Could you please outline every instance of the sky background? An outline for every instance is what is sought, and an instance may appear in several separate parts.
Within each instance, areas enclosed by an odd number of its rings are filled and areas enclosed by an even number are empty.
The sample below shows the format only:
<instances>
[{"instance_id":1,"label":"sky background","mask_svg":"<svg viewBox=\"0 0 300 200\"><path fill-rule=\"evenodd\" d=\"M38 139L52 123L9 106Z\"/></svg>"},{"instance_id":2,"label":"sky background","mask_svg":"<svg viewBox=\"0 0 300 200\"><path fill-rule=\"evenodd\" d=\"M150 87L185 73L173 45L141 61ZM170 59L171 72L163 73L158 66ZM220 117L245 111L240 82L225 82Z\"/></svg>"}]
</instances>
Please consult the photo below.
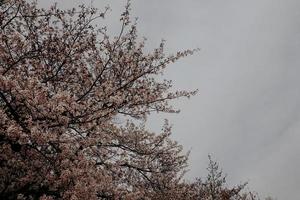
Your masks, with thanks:
<instances>
[{"instance_id":1,"label":"sky background","mask_svg":"<svg viewBox=\"0 0 300 200\"><path fill-rule=\"evenodd\" d=\"M168 118L173 125L173 138L181 143L186 151L191 149L187 178L192 180L196 177L202 177L206 175L207 155L212 154L213 158L219 162L223 170L228 176L229 184L236 184L248 181L250 190L257 191L261 197L271 196L283 200L293 200L300 199L300 133L300 66L300 0L211 0L134 0L132 4L132 17L138 17L138 28L140 35L148 38L148 48L156 47L163 37L167 42L167 49L169 53L188 48L202 48L199 53L181 60L167 69L165 77L174 80L174 87L180 89L199 89L199 93L189 100L184 99L173 102L175 106L181 109L181 113L177 115L152 115L149 120L148 127L153 130L160 130L164 118ZM122 11L125 1L121 0L110 1L106 0L94 0L93 5L101 9L110 4L112 11L107 17L106 22L114 33L120 28L119 15ZM61 7L73 7L82 2L90 4L90 0L66 0L59 3ZM41 6L49 6L53 0L39 0Z\"/></svg>"}]
</instances>

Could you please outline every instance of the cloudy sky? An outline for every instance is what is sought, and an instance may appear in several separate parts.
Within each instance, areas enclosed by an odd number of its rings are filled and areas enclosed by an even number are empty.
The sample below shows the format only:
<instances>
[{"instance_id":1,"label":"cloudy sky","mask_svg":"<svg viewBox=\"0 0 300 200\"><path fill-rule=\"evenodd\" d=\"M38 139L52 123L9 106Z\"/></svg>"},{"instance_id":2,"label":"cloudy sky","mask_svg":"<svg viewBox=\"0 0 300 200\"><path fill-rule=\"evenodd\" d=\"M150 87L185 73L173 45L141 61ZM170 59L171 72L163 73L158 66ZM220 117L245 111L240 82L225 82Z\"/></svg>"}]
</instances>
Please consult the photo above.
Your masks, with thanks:
<instances>
[{"instance_id":1,"label":"cloudy sky","mask_svg":"<svg viewBox=\"0 0 300 200\"><path fill-rule=\"evenodd\" d=\"M148 38L148 47L156 47L162 38L167 40L167 49L170 53L182 49L200 47L201 51L194 56L186 58L171 66L167 70L166 77L174 80L175 87L181 89L199 89L198 95L189 100L180 100L173 103L183 111L178 115L153 115L150 119L148 126L154 130L159 130L164 117L168 117L173 125L174 138L184 145L185 150L191 150L189 171L187 175L189 179L206 175L207 155L212 154L228 175L228 183L240 183L249 180L249 188L258 192L262 198L269 195L281 200L300 199L300 96L300 0L294 0L152 0L136 0L132 2L133 16L139 17L138 28L140 35ZM109 3L113 11L109 14L107 20L113 32L119 28L118 20L125 1L121 0L110 1L106 0L94 0L94 6L102 8ZM81 2L90 3L90 0L65 0L58 4L64 7L71 7ZM41 5L45 6L54 1L40 0Z\"/></svg>"}]
</instances>

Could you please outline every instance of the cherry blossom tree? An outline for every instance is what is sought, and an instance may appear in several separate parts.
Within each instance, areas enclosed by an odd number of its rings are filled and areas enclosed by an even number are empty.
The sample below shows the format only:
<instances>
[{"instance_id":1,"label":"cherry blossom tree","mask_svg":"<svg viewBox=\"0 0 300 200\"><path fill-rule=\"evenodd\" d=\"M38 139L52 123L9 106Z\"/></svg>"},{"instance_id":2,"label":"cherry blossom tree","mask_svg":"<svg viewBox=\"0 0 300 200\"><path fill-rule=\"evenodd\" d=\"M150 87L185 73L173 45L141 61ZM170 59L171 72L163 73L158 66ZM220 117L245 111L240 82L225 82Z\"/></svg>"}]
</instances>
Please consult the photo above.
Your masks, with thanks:
<instances>
[{"instance_id":1,"label":"cherry blossom tree","mask_svg":"<svg viewBox=\"0 0 300 200\"><path fill-rule=\"evenodd\" d=\"M169 192L179 184L186 165L187 155L182 152L181 146L169 138L171 132L170 127L166 121L161 133L155 134L146 130L143 124L151 112L178 112L169 105L169 101L181 97L189 97L196 93L184 91L169 92L172 83L168 80L159 81L156 77L161 75L167 65L185 56L192 54L197 50L188 50L168 56L164 54L164 41L149 54L144 51L145 40L138 39L136 25L129 17L130 3L128 2L120 19L121 23L120 32L116 37L109 37L106 26L96 27L106 15L108 7L102 11L82 5L78 9L62 10L55 5L48 10L39 8L36 2L30 3L23 0L12 0L10 1L1 1L0 20L1 31L0 36L0 151L0 194L2 199L151 199ZM128 120L122 124L116 123L116 119L125 116Z\"/></svg>"}]
</instances>

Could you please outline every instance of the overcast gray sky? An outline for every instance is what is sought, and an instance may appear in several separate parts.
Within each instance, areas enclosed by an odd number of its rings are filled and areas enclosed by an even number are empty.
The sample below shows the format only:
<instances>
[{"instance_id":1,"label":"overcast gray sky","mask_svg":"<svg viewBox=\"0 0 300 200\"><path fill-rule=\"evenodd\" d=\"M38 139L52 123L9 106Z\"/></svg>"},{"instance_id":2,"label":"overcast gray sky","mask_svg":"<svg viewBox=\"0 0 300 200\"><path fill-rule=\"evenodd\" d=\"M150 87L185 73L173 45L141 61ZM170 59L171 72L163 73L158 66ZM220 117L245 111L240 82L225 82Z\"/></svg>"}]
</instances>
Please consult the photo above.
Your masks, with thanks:
<instances>
[{"instance_id":1,"label":"overcast gray sky","mask_svg":"<svg viewBox=\"0 0 300 200\"><path fill-rule=\"evenodd\" d=\"M184 59L167 69L166 77L174 80L176 88L187 89L199 89L199 94L190 100L180 100L173 103L183 111L178 115L155 115L150 118L149 127L154 130L159 130L164 117L168 117L173 125L174 138L184 145L186 150L192 150L190 158L190 170L186 177L191 179L206 175L207 155L212 154L228 175L229 183L240 183L244 181L249 181L249 188L258 192L263 197L270 195L281 200L300 199L300 132L300 39L300 0L294 0L153 0L132 0L133 16L139 17L138 28L140 35L148 38L148 46L153 47L158 44L162 38L167 39L167 48L170 53L182 49L200 47L201 51L196 55ZM97 7L102 8L109 3L113 11L108 18L113 31L119 27L118 20L125 1L121 0L110 1L106 0L95 0L93 4ZM71 7L81 2L90 3L90 0L60 1L59 5ZM51 1L41 0L42 5L49 5Z\"/></svg>"}]
</instances>

